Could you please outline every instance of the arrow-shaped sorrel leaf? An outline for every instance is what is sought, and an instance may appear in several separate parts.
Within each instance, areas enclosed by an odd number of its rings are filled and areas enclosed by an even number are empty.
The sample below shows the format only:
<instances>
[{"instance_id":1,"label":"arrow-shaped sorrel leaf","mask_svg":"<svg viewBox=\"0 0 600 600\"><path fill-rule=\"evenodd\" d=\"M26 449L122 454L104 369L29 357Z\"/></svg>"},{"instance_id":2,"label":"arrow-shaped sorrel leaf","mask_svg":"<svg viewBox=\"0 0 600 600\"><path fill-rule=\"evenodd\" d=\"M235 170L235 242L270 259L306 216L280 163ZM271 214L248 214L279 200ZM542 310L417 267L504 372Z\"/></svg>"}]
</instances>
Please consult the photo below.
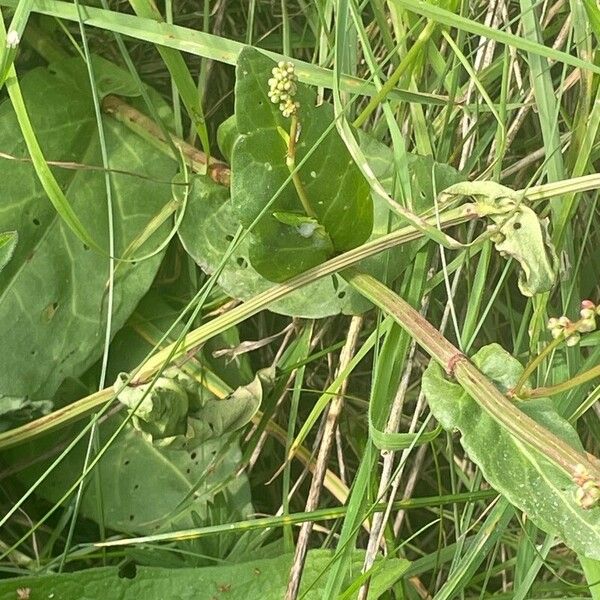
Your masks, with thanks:
<instances>
[{"instance_id":1,"label":"arrow-shaped sorrel leaf","mask_svg":"<svg viewBox=\"0 0 600 600\"><path fill-rule=\"evenodd\" d=\"M575 502L576 486L566 473L536 450L518 440L488 415L480 406L458 383L447 380L441 367L432 361L423 376L422 385L432 412L446 430L458 429L461 433L461 443L471 460L478 465L487 481L542 529L560 538L575 551L590 558L600 559L600 506L585 510ZM521 364L497 344L491 344L481 349L472 359L476 366L503 391L514 387L523 371ZM519 403L520 410L577 450L583 450L575 429L559 415L549 399L542 398Z\"/></svg>"}]
</instances>

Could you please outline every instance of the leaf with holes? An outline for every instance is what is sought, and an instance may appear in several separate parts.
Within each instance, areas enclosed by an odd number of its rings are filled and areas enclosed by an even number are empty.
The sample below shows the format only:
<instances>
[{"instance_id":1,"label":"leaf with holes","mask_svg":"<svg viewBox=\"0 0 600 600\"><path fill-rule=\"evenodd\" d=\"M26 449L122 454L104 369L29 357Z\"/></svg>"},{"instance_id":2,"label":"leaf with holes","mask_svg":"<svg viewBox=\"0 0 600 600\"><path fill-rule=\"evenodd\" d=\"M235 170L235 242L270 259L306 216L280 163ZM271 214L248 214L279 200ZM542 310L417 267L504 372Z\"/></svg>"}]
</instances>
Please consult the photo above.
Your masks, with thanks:
<instances>
[{"instance_id":1,"label":"leaf with holes","mask_svg":"<svg viewBox=\"0 0 600 600\"><path fill-rule=\"evenodd\" d=\"M10 261L0 273L0 336L3 341L3 363L0 372L0 394L37 400L50 398L64 379L81 373L101 355L107 319L107 285L109 274L109 255L101 255L85 247L62 222L44 193L30 162L0 161L0 193L5 207L0 216L0 231L15 230L19 235L19 242ZM21 79L23 94L39 141L47 160L102 165L93 104L85 71L78 78L71 72L67 75L63 69L33 69ZM154 148L114 119L106 117L104 123L110 167L127 173L111 173L116 257L122 256L129 245L140 236L171 197L170 181L174 173L176 163L156 152ZM104 173L97 169L53 167L54 174L82 223L107 250L109 229ZM160 253L149 260L120 264L115 278L112 332L119 329L153 281L162 257ZM26 158L27 150L10 103L6 101L0 107L0 145L5 153ZM169 223L163 223L138 250L140 256L158 247L168 233Z\"/></svg>"},{"instance_id":2,"label":"leaf with holes","mask_svg":"<svg viewBox=\"0 0 600 600\"><path fill-rule=\"evenodd\" d=\"M192 180L187 209L179 230L179 235L184 247L206 273L213 273L220 264L238 228L228 190L201 176L195 176ZM372 306L339 276L333 275L313 283L268 306L271 311L287 315L309 318L321 318L337 314L360 314ZM225 292L233 297L246 300L274 285L256 271L250 259L251 243L246 239L240 245L219 274L218 283ZM429 157L409 155L412 187L416 210L423 211L433 207L433 191L445 188L463 179L457 171L450 167L436 163ZM393 281L411 262L422 241L414 241L361 261L360 267L380 280ZM389 191L392 187L393 157L390 148L365 135L360 135L361 146L378 178ZM387 204L378 197L373 197L374 223L371 239L379 237L401 224L399 219L391 213ZM282 215L276 212L275 220Z\"/></svg>"},{"instance_id":3,"label":"leaf with holes","mask_svg":"<svg viewBox=\"0 0 600 600\"><path fill-rule=\"evenodd\" d=\"M302 209L296 188L290 182L272 204L271 199L290 175L286 160L287 145L281 131L289 131L291 121L282 116L277 105L268 99L268 81L275 63L254 48L245 48L240 55L236 71L235 103L236 125L240 134L232 149L232 200L236 215L244 227L248 227L266 210L254 230L249 255L255 269L269 280L281 281L321 263L336 252L348 250L368 240L373 226L373 208L368 184L354 163L334 125L333 107L328 102L316 107L316 92L307 85L299 84L296 99L300 104L299 115L301 126L297 144L296 165L306 161L297 173L317 219L324 231L305 235L294 226L282 223L273 216L273 212L294 212Z\"/></svg>"},{"instance_id":4,"label":"leaf with holes","mask_svg":"<svg viewBox=\"0 0 600 600\"><path fill-rule=\"evenodd\" d=\"M493 223L487 228L497 251L503 256L513 258L518 262L521 268L518 278L518 285L522 294L529 297L550 291L554 285L558 270L558 258L547 229L548 225L547 219L540 219L533 210L522 202L522 194L492 181L460 182L444 190L440 197L443 202L456 202L471 196L476 200L477 212L480 216L488 216Z\"/></svg>"},{"instance_id":5,"label":"leaf with holes","mask_svg":"<svg viewBox=\"0 0 600 600\"><path fill-rule=\"evenodd\" d=\"M432 412L446 430L458 429L461 434L461 443L471 460L478 465L487 481L513 504L525 512L536 525L545 531L560 538L572 549L590 558L600 559L600 506L586 510L577 505L575 498L576 486L567 474L532 448L515 439L483 410L457 383L447 380L441 367L432 361L423 375L422 386ZM503 391L513 388L524 370L520 363L496 343L484 347L472 357L473 362ZM549 399L543 398L519 403L519 409L579 451L584 451L575 429L559 415Z\"/></svg>"},{"instance_id":6,"label":"leaf with holes","mask_svg":"<svg viewBox=\"0 0 600 600\"><path fill-rule=\"evenodd\" d=\"M216 524L245 517L251 511L249 482L246 475L239 472L241 456L238 431L250 421L262 399L263 379L255 379L244 364L246 357L240 357L234 376L219 369L223 360L208 362L204 347L189 359L188 366L196 364L204 386L185 376L183 380L192 399L187 425L189 436L181 435L167 443L160 439L154 440L144 431L144 423L138 430L130 425L112 443L99 465L105 524L113 529L132 533L151 534L158 530ZM132 370L173 326L169 342L181 335L182 325L175 323L180 314L179 309L170 306L162 295L153 290L144 297L127 323L116 335L111 348L108 376L114 380L120 372ZM17 475L25 485L29 485L48 468L49 463L79 429L74 427L69 431L61 431L32 443L25 444L3 452L3 459L14 465L32 465ZM80 473L86 446L81 442L39 488L39 494L52 502L58 501ZM95 485L88 485L82 509L89 518L98 519ZM100 426L100 438L105 442L122 420L126 411L122 410ZM215 374L215 368L236 387L240 374L251 383L233 390ZM205 553L210 551L213 542L224 540L220 536L197 545L195 550ZM81 396L81 391L77 390L65 399ZM239 343L239 339L228 336L226 341ZM176 516L178 506L182 509L181 515Z\"/></svg>"},{"instance_id":7,"label":"leaf with holes","mask_svg":"<svg viewBox=\"0 0 600 600\"><path fill-rule=\"evenodd\" d=\"M14 600L16 588L30 588L33 600L37 597L62 599L73 598L101 598L105 600L117 600L139 598L147 600L161 600L174 597L180 600L213 600L217 598L232 600L279 600L284 597L288 575L293 559L292 555L286 554L277 557L252 560L236 564L226 563L221 565L191 569L171 569L151 567L139 567L125 577L116 566L62 574L47 574L17 578L0 583L0 600ZM322 600L326 579L323 575L333 559L333 552L325 550L310 550L307 554L299 596L304 600ZM389 558L375 561L367 600L376 600L396 583L408 569L409 562L403 559ZM365 552L355 551L350 555L351 563L350 573L346 585L350 585L353 577L360 573Z\"/></svg>"},{"instance_id":8,"label":"leaf with holes","mask_svg":"<svg viewBox=\"0 0 600 600\"><path fill-rule=\"evenodd\" d=\"M189 447L155 445L139 430L128 424L124 430L110 445L96 468L101 485L103 513L102 521L106 527L126 533L146 534L210 524L210 505L220 500L227 508L228 515L222 515L226 522L247 518L252 511L247 478L235 476L241 455L236 441L215 437ZM70 440L77 430L71 429L4 452L4 458L14 464L33 464L19 473L19 479L26 485L31 485L49 466L47 456ZM53 503L58 502L82 472L87 444L86 436L61 463L60 467L37 488L38 495ZM98 496L93 477L82 499L81 514L100 523ZM100 445L105 445L125 417L125 410L103 423L100 429Z\"/></svg>"}]
</instances>

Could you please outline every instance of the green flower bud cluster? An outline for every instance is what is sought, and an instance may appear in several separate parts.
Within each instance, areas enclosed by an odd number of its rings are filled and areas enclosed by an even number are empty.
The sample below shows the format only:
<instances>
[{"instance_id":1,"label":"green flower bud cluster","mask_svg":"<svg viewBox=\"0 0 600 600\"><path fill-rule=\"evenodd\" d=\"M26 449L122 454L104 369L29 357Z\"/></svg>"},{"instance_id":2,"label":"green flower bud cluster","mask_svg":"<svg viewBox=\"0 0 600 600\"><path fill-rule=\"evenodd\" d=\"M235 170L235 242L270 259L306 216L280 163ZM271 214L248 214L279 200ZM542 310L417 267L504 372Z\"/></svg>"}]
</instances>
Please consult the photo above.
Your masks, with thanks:
<instances>
[{"instance_id":1,"label":"green flower bud cluster","mask_svg":"<svg viewBox=\"0 0 600 600\"><path fill-rule=\"evenodd\" d=\"M296 113L300 104L293 99L297 91L296 77L294 65L290 62L280 61L277 66L272 69L272 77L268 80L269 88L268 96L273 104L279 104L279 108L283 116L287 118Z\"/></svg>"},{"instance_id":2,"label":"green flower bud cluster","mask_svg":"<svg viewBox=\"0 0 600 600\"><path fill-rule=\"evenodd\" d=\"M589 474L585 466L580 464L576 468L573 478L574 483L578 486L575 492L575 498L578 505L587 510L597 505L600 500L600 486Z\"/></svg>"},{"instance_id":3,"label":"green flower bud cluster","mask_svg":"<svg viewBox=\"0 0 600 600\"><path fill-rule=\"evenodd\" d=\"M562 336L564 337L568 346L575 346L580 340L581 334L596 330L596 316L600 316L600 305L597 306L589 300L585 300L581 302L580 319L574 322L564 315L559 318L550 318L546 327L551 331L552 338L556 339Z\"/></svg>"}]
</instances>

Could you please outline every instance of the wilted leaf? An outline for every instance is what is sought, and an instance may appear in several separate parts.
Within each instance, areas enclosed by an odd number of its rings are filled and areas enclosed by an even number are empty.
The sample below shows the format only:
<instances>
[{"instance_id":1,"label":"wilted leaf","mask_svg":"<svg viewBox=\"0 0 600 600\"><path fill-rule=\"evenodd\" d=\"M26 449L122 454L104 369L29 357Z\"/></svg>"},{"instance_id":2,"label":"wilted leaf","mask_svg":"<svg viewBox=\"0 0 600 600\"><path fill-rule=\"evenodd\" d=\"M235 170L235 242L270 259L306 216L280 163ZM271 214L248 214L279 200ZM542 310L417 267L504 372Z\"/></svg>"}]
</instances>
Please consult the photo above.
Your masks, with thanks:
<instances>
[{"instance_id":1,"label":"wilted leaf","mask_svg":"<svg viewBox=\"0 0 600 600\"><path fill-rule=\"evenodd\" d=\"M119 577L119 569L115 567L93 569L72 573L22 577L0 582L0 600L15 600L17 587L31 589L30 600L66 599L91 600L132 600L137 597L146 600L164 600L171 597L180 600L213 600L221 597L228 600L280 600L284 597L292 555L283 555L275 558L256 560L242 563L192 569L173 569L138 567L133 578ZM312 550L308 553L299 596L306 600L322 600L326 577L321 576L331 561L334 553L323 550ZM375 562L376 573L372 579L368 596L369 600L376 600L401 577L410 564L406 560L392 558ZM360 573L364 552L354 552L352 558L351 576L355 577Z\"/></svg>"},{"instance_id":2,"label":"wilted leaf","mask_svg":"<svg viewBox=\"0 0 600 600\"><path fill-rule=\"evenodd\" d=\"M444 428L451 431L457 429L461 432L461 443L471 460L477 464L488 482L531 519L541 529L560 538L572 549L590 558L600 559L600 506L585 511L575 501L576 486L566 473L535 450L514 438L484 411L457 383L447 380L441 367L432 361L423 376L422 385L432 412ZM504 392L515 386L524 369L519 362L495 343L481 349L472 359L476 366ZM583 447L574 428L558 414L549 398L543 398L519 403L519 409L579 451Z\"/></svg>"},{"instance_id":3,"label":"wilted leaf","mask_svg":"<svg viewBox=\"0 0 600 600\"><path fill-rule=\"evenodd\" d=\"M150 442L161 446L191 450L200 446L210 439L218 438L239 429L249 423L261 404L263 391L262 383L265 379L265 372L259 372L250 384L239 387L225 398L207 398L206 390L195 380L177 369L169 369L164 372L153 385L147 384L126 386L118 395L119 401L127 406L132 416L132 424ZM122 373L114 384L115 391L121 389L127 378L127 374Z\"/></svg>"},{"instance_id":4,"label":"wilted leaf","mask_svg":"<svg viewBox=\"0 0 600 600\"><path fill-rule=\"evenodd\" d=\"M500 254L517 260L521 268L518 280L519 288L523 295L530 297L551 290L556 279L558 260L547 230L547 222L540 220L534 211L522 202L521 196L514 190L491 181L479 181L459 183L443 191L442 199L447 202L453 202L464 197L473 197L476 202L477 211L480 216L488 216L495 225L489 227L496 248Z\"/></svg>"}]
</instances>

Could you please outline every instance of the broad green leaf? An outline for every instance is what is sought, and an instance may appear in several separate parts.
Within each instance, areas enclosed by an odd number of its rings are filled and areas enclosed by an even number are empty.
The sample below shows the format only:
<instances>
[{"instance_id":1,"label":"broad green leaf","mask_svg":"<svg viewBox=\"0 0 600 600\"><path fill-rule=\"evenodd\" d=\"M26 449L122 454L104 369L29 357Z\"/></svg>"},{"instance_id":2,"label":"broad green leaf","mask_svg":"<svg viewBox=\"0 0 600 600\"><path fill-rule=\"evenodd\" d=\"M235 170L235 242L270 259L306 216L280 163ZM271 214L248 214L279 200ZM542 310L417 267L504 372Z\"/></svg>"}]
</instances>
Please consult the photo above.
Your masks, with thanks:
<instances>
[{"instance_id":1,"label":"broad green leaf","mask_svg":"<svg viewBox=\"0 0 600 600\"><path fill-rule=\"evenodd\" d=\"M228 190L216 184L206 177L196 176L192 180L187 209L179 230L179 235L185 249L205 272L212 273L218 267L236 232L238 225L229 196ZM317 281L271 305L268 309L281 314L310 318L320 318L341 313L361 313L370 306L337 275ZM254 268L250 261L248 240L243 240L218 277L218 284L230 296L245 300L272 287L273 283L261 276Z\"/></svg>"},{"instance_id":2,"label":"broad green leaf","mask_svg":"<svg viewBox=\"0 0 600 600\"><path fill-rule=\"evenodd\" d=\"M554 285L558 268L558 260L547 230L547 222L539 219L534 211L522 202L522 197L514 190L491 181L462 182L444 190L441 196L444 202L454 202L465 197L473 197L476 202L477 211L480 216L488 216L493 223L488 229L496 249L503 256L513 258L518 262L521 268L518 280L519 289L523 295L530 297L550 290Z\"/></svg>"},{"instance_id":3,"label":"broad green leaf","mask_svg":"<svg viewBox=\"0 0 600 600\"><path fill-rule=\"evenodd\" d=\"M101 99L108 94L115 94L122 96L134 97L140 95L140 91L137 83L128 72L118 67L111 62L99 56L92 55L92 63L95 80L96 89ZM69 78L73 81L75 85L78 85L88 77L88 70L87 66L83 60L67 60L65 61L51 63L49 66L50 71L61 77Z\"/></svg>"},{"instance_id":4,"label":"broad green leaf","mask_svg":"<svg viewBox=\"0 0 600 600\"><path fill-rule=\"evenodd\" d=\"M327 239L316 235L303 238L293 226L285 226L273 217L273 212L294 212L302 209L295 186L289 183L253 230L255 238L250 251L251 260L257 271L272 280L281 281L320 263L337 251L348 250L366 241L371 234L373 225L373 208L368 184L355 164L333 125L333 107L326 103L316 108L316 91L303 84L299 84L296 99L300 104L299 115L300 127L296 156L296 165L308 157L298 174L318 221L327 234ZM287 144L280 131L289 132L290 120L282 116L277 105L268 99L268 81L275 63L256 50L247 47L240 55L236 72L235 106L237 127L241 135L234 144L232 152L232 199L236 214L244 227L249 227L260 214L290 174L286 161ZM317 150L308 155L315 145ZM277 252L277 261L272 259Z\"/></svg>"},{"instance_id":5,"label":"broad green leaf","mask_svg":"<svg viewBox=\"0 0 600 600\"><path fill-rule=\"evenodd\" d=\"M206 273L213 273L218 266L236 232L238 225L227 190L205 177L197 176L192 179L187 209L179 230L180 238L186 250ZM341 278L335 275L314 283L271 305L270 310L282 314L310 318L321 318L337 314L359 314L369 309L371 305ZM410 155L411 181L417 212L433 207L434 193L461 180L462 176L451 167L434 162L430 157ZM249 256L249 243L245 240L226 264L218 279L219 286L230 296L244 300L271 287L272 283L260 275L252 265ZM412 260L421 242L415 241L362 261L361 268L381 280L393 281ZM393 158L390 148L365 135L361 135L361 146L375 174L385 187L392 190ZM400 225L399 221L380 198L373 197L374 225L371 240L381 236Z\"/></svg>"},{"instance_id":6,"label":"broad green leaf","mask_svg":"<svg viewBox=\"0 0 600 600\"><path fill-rule=\"evenodd\" d=\"M18 241L18 235L16 231L0 233L0 272L5 267L12 257Z\"/></svg>"},{"instance_id":7,"label":"broad green leaf","mask_svg":"<svg viewBox=\"0 0 600 600\"><path fill-rule=\"evenodd\" d=\"M565 473L539 453L514 438L485 412L479 406L458 383L447 380L441 367L432 361L423 376L422 386L433 414L444 428L451 431L457 429L461 432L461 443L471 460L478 465L487 481L513 504L524 512L541 529L558 537L575 551L590 558L600 558L600 506L585 510L575 502L576 485ZM472 359L479 369L504 391L514 387L523 371L521 364L496 343L482 348ZM549 399L543 398L519 403L519 409L579 451L583 449L575 429L559 415Z\"/></svg>"},{"instance_id":8,"label":"broad green leaf","mask_svg":"<svg viewBox=\"0 0 600 600\"><path fill-rule=\"evenodd\" d=\"M105 508L104 520L110 528L131 533L152 534L161 529L166 532L175 528L211 525L246 518L251 512L249 483L245 474L238 474L241 456L235 431L246 424L252 417L260 401L261 385L254 383L233 391L227 398L221 399L230 389L208 371L215 368L204 357L204 347L193 358L201 363L203 380L211 382L205 387L196 386L196 404L204 407L200 417L207 419L205 423L192 419L194 438L182 435L168 443L158 440L154 443L149 435L130 426L113 442L107 454L97 466L102 484L102 498ZM119 372L132 369L144 359L148 352L179 315L179 311L170 307L161 296L152 291L141 302L125 327L118 332L111 346L109 377L116 378ZM39 495L56 503L81 472L86 444L79 444L40 488ZM45 457L47 452L71 440L77 429L59 431L58 436L50 436L3 453L2 458L16 464ZM224 538L230 539L229 535L195 541L191 551L223 558ZM98 519L94 485L87 486L82 509L88 518ZM49 462L45 461L18 474L24 484L29 485L47 468ZM124 417L124 411L100 425L101 442L105 442ZM64 383L58 391L63 401L56 399L58 405L88 393L79 389L68 391ZM241 360L241 370L247 382L246 368ZM210 390L223 389L218 398ZM156 473L156 477L147 478L144 473ZM228 341L240 342L234 338L228 337ZM93 382L97 378L92 368ZM186 564L198 564L190 560Z\"/></svg>"},{"instance_id":9,"label":"broad green leaf","mask_svg":"<svg viewBox=\"0 0 600 600\"><path fill-rule=\"evenodd\" d=\"M96 467L101 484L104 525L111 529L131 534L148 534L211 524L210 506L218 501L226 507L224 519L235 520L247 518L252 511L246 477L233 476L240 461L240 452L235 443L225 448L224 440L218 437L204 440L202 444L188 447L155 445L144 434L128 424L124 430L112 443ZM58 501L82 473L88 438L84 438L37 490L38 495L53 503ZM32 466L20 472L19 477L25 485L33 483L47 469L48 461L39 462L39 458L63 441L70 440L75 430L68 430L60 435L42 438L34 443L19 446L18 450L9 450L3 454L3 458L16 464L34 462ZM92 483L86 487L81 506L81 515L99 522L96 486ZM100 441L103 446L125 416L123 411L102 424L100 428ZM180 507L190 495L190 501Z\"/></svg>"},{"instance_id":10,"label":"broad green leaf","mask_svg":"<svg viewBox=\"0 0 600 600\"><path fill-rule=\"evenodd\" d=\"M12 396L50 399L64 378L81 373L98 358L102 350L107 308L108 258L85 246L60 219L42 189L32 166L23 162L1 161L0 166L0 192L5 208L0 215L0 230L16 230L20 237L13 257L0 274L0 336L3 341L3 367L0 371L0 393ZM101 164L92 97L86 92L88 84L85 78L78 82L62 73L39 68L22 77L21 84L37 137L48 160ZM176 164L158 153L148 144L115 120L106 117L105 128L110 167L141 175L147 179L124 174L111 173L114 206L116 255L121 256L171 198L170 181ZM79 219L101 242L109 239L104 173L94 170L54 168L54 174ZM112 330L118 330L150 286L162 258L160 254L145 262L120 264L115 281ZM9 101L0 105L0 145L6 153L26 158L27 151ZM141 256L157 247L168 233L170 224L165 222L138 251Z\"/></svg>"},{"instance_id":11,"label":"broad green leaf","mask_svg":"<svg viewBox=\"0 0 600 600\"><path fill-rule=\"evenodd\" d=\"M273 558L254 560L237 564L230 564L192 569L170 569L150 567L137 567L133 578L120 576L118 567L99 568L59 575L53 574L17 578L0 582L0 600L16 600L16 588L30 588L30 600L47 600L52 597L58 600L76 599L83 600L131 600L141 598L145 600L163 600L167 599L188 600L213 600L220 598L231 600L280 600L284 597L293 556L287 554ZM324 550L310 550L307 556L299 596L305 600L322 600L325 579L322 575L327 569L333 556L332 552ZM376 600L400 578L409 566L407 560L391 558L377 561L367 600ZM360 575L364 552L354 552L351 556L352 565L346 585L350 585L351 579Z\"/></svg>"}]
</instances>

